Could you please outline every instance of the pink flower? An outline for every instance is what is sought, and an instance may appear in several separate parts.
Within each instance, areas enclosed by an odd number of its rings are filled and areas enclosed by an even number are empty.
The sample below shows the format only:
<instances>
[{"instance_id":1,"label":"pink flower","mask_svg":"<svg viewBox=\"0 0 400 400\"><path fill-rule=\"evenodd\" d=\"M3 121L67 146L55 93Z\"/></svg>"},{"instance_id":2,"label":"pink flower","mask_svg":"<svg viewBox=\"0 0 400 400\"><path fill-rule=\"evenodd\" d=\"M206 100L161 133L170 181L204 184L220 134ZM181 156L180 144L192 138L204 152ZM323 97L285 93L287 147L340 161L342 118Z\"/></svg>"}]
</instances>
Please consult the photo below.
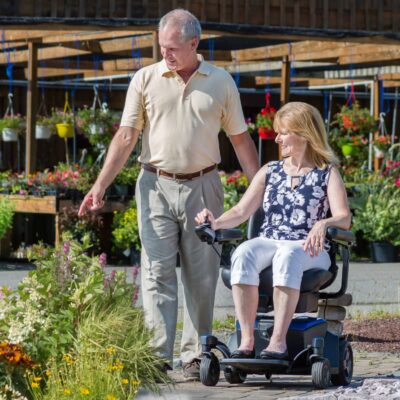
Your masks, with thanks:
<instances>
[{"instance_id":1,"label":"pink flower","mask_svg":"<svg viewBox=\"0 0 400 400\"><path fill-rule=\"evenodd\" d=\"M139 265L135 265L135 267L134 265L132 270L133 276L133 280L135 281L138 275L140 267Z\"/></svg>"},{"instance_id":2,"label":"pink flower","mask_svg":"<svg viewBox=\"0 0 400 400\"><path fill-rule=\"evenodd\" d=\"M106 253L101 253L99 257L99 262L101 267L104 268L106 265L107 261L107 257Z\"/></svg>"},{"instance_id":3,"label":"pink flower","mask_svg":"<svg viewBox=\"0 0 400 400\"><path fill-rule=\"evenodd\" d=\"M400 177L396 180L396 183L395 181L396 186L400 188Z\"/></svg>"},{"instance_id":4,"label":"pink flower","mask_svg":"<svg viewBox=\"0 0 400 400\"><path fill-rule=\"evenodd\" d=\"M139 295L139 288L137 287L135 287L134 292L132 298L132 305L135 305L138 299Z\"/></svg>"},{"instance_id":5,"label":"pink flower","mask_svg":"<svg viewBox=\"0 0 400 400\"><path fill-rule=\"evenodd\" d=\"M63 251L65 255L68 255L70 250L70 243L71 242L67 241L65 243L64 241L63 247Z\"/></svg>"}]
</instances>

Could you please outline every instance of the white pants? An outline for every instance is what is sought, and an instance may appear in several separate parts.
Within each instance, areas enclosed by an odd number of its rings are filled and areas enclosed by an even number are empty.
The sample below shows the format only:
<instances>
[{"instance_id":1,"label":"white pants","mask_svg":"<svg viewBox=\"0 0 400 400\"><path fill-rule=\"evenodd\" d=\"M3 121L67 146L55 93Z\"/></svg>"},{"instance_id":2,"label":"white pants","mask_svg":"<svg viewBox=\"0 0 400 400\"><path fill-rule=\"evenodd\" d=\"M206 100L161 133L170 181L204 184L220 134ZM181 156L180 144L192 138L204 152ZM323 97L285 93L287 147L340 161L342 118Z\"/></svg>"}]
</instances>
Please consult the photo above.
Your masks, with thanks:
<instances>
[{"instance_id":1,"label":"white pants","mask_svg":"<svg viewBox=\"0 0 400 400\"><path fill-rule=\"evenodd\" d=\"M302 244L305 240L278 240L261 237L257 237L241 244L235 251L232 256L231 279L231 285L240 284L259 286L259 273L272 264L273 274L273 286L282 286L296 289L300 289L303 272L307 270L315 268L328 270L331 263L329 255L325 250L317 255L311 256L303 250Z\"/></svg>"}]
</instances>

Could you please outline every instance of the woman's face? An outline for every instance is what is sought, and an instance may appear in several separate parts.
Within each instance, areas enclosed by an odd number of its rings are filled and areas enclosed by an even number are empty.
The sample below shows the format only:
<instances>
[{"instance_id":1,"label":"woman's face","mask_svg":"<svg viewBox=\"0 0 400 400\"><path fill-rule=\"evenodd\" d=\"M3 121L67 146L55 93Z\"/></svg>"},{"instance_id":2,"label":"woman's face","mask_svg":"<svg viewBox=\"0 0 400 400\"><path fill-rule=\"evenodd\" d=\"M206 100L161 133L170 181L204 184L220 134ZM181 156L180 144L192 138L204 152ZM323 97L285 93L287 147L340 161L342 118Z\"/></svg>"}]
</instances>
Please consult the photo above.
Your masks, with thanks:
<instances>
[{"instance_id":1,"label":"woman's face","mask_svg":"<svg viewBox=\"0 0 400 400\"><path fill-rule=\"evenodd\" d=\"M275 141L281 148L281 152L282 158L291 157L299 158L304 156L307 148L307 140L303 137L291 132L282 124L277 134Z\"/></svg>"}]
</instances>

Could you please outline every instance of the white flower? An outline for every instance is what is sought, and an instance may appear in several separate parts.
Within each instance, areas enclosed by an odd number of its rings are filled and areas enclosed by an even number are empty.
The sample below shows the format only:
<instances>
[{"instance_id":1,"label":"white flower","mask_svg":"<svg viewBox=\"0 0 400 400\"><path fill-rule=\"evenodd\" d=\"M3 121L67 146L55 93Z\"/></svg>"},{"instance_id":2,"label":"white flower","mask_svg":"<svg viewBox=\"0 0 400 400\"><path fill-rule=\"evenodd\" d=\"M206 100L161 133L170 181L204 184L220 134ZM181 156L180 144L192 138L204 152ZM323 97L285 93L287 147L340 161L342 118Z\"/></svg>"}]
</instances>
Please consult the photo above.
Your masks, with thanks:
<instances>
[{"instance_id":1,"label":"white flower","mask_svg":"<svg viewBox=\"0 0 400 400\"><path fill-rule=\"evenodd\" d=\"M290 223L293 225L299 225L305 222L306 213L303 210L299 209L294 209L290 218Z\"/></svg>"},{"instance_id":2,"label":"white flower","mask_svg":"<svg viewBox=\"0 0 400 400\"><path fill-rule=\"evenodd\" d=\"M312 195L316 198L321 198L325 196L325 192L324 191L321 187L317 186L315 186L313 187L313 191Z\"/></svg>"},{"instance_id":3,"label":"white flower","mask_svg":"<svg viewBox=\"0 0 400 400\"><path fill-rule=\"evenodd\" d=\"M270 174L268 182L270 184L274 184L278 182L280 178L280 175L277 173L274 172Z\"/></svg>"},{"instance_id":4,"label":"white flower","mask_svg":"<svg viewBox=\"0 0 400 400\"><path fill-rule=\"evenodd\" d=\"M305 183L305 185L309 186L313 186L317 183L318 179L318 176L317 172L314 171L310 173L306 176Z\"/></svg>"},{"instance_id":5,"label":"white flower","mask_svg":"<svg viewBox=\"0 0 400 400\"><path fill-rule=\"evenodd\" d=\"M272 213L270 220L272 225L277 225L281 224L283 218L282 214Z\"/></svg>"},{"instance_id":6,"label":"white flower","mask_svg":"<svg viewBox=\"0 0 400 400\"><path fill-rule=\"evenodd\" d=\"M300 193L295 193L294 199L293 204L294 202L294 205L298 206L302 206L304 204L305 200L304 195L303 195Z\"/></svg>"},{"instance_id":7,"label":"white flower","mask_svg":"<svg viewBox=\"0 0 400 400\"><path fill-rule=\"evenodd\" d=\"M277 204L282 205L283 205L284 199L284 193L278 193L276 198Z\"/></svg>"}]
</instances>

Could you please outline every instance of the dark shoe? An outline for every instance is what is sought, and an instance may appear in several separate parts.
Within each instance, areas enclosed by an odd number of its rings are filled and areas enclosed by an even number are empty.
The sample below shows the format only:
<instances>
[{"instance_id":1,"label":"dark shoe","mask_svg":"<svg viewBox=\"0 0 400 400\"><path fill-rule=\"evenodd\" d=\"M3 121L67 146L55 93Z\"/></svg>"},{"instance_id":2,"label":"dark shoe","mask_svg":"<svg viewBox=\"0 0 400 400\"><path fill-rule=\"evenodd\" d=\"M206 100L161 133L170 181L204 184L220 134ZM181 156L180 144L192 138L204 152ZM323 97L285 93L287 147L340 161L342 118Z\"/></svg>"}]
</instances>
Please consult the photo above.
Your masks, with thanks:
<instances>
[{"instance_id":1,"label":"dark shoe","mask_svg":"<svg viewBox=\"0 0 400 400\"><path fill-rule=\"evenodd\" d=\"M230 358L235 359L250 359L255 358L255 350L240 350L238 349L234 351L231 354Z\"/></svg>"},{"instance_id":2,"label":"dark shoe","mask_svg":"<svg viewBox=\"0 0 400 400\"><path fill-rule=\"evenodd\" d=\"M263 350L260 354L260 358L263 359L283 360L288 360L288 354L287 350L284 352L278 352Z\"/></svg>"},{"instance_id":3,"label":"dark shoe","mask_svg":"<svg viewBox=\"0 0 400 400\"><path fill-rule=\"evenodd\" d=\"M196 358L189 362L185 363L182 364L183 376L185 380L196 380L196 381L200 380L200 364L201 360Z\"/></svg>"},{"instance_id":4,"label":"dark shoe","mask_svg":"<svg viewBox=\"0 0 400 400\"><path fill-rule=\"evenodd\" d=\"M157 368L160 372L159 376L155 379L156 383L164 383L168 381L167 371L172 370L171 366L167 363L164 363L159 365L158 364Z\"/></svg>"}]
</instances>

